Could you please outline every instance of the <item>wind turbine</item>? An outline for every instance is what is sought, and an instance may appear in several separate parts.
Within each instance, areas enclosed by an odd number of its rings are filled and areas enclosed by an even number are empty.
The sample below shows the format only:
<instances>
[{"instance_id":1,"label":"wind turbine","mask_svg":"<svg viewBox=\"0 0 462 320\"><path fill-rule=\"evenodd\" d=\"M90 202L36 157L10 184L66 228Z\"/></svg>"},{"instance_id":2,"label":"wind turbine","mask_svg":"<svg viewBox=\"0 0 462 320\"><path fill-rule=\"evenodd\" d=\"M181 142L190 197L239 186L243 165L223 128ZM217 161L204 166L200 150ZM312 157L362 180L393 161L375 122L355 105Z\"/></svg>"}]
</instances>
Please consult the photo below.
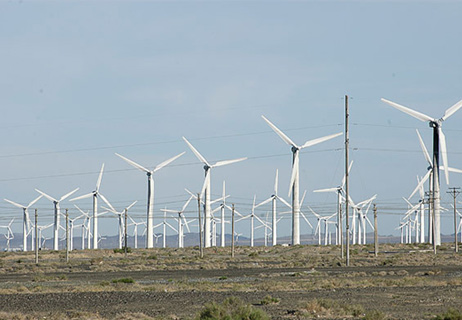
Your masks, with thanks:
<instances>
[{"instance_id":1,"label":"wind turbine","mask_svg":"<svg viewBox=\"0 0 462 320\"><path fill-rule=\"evenodd\" d=\"M124 214L126 209L127 211L137 203L137 201L132 202L128 207L121 211L116 211L112 205L106 200L105 202L106 202L109 207L101 207L104 209L109 211L118 216L118 236L119 240L118 243L119 249L122 249L123 245L124 233Z\"/></svg>"},{"instance_id":2,"label":"wind turbine","mask_svg":"<svg viewBox=\"0 0 462 320\"><path fill-rule=\"evenodd\" d=\"M60 202L61 202L70 196L74 193L80 189L78 187L70 192L64 195L58 200L41 191L37 189L35 189L36 191L52 202L53 202L54 206L54 220L53 241L53 250L59 250L59 238L60 216L61 215L60 208Z\"/></svg>"},{"instance_id":3,"label":"wind turbine","mask_svg":"<svg viewBox=\"0 0 462 320\"><path fill-rule=\"evenodd\" d=\"M146 222L136 222L130 215L129 218L130 219L132 223L127 226L129 226L133 225L134 227L133 231L134 243L134 248L137 249L138 247L138 226L143 224L146 225ZM157 244L157 239L156 242Z\"/></svg>"},{"instance_id":4,"label":"wind turbine","mask_svg":"<svg viewBox=\"0 0 462 320\"><path fill-rule=\"evenodd\" d=\"M28 209L39 200L42 196L41 194L40 196L36 198L32 201L26 206L17 203L7 199L3 200L19 208L23 208L23 251L28 251L27 248L27 237L28 235L31 231L32 230L30 225L31 221L29 216Z\"/></svg>"},{"instance_id":5,"label":"wind turbine","mask_svg":"<svg viewBox=\"0 0 462 320\"><path fill-rule=\"evenodd\" d=\"M80 208L76 205L74 205L81 213L85 218L81 226L82 228L82 245L81 247L83 251L85 248L85 234L87 234L87 239L88 243L87 244L87 248L90 249L90 223L91 217L90 219L89 211L85 212Z\"/></svg>"},{"instance_id":6,"label":"wind turbine","mask_svg":"<svg viewBox=\"0 0 462 320\"><path fill-rule=\"evenodd\" d=\"M115 154L119 157L134 167L147 174L148 178L148 189L147 212L147 225L146 244L146 248L153 248L153 217L154 195L154 183L153 174L183 155L186 152L183 152L157 165L154 169L150 170L127 158L117 153Z\"/></svg>"},{"instance_id":7,"label":"wind turbine","mask_svg":"<svg viewBox=\"0 0 462 320\"><path fill-rule=\"evenodd\" d=\"M204 247L210 247L211 245L211 188L210 170L214 168L234 163L242 161L247 159L247 157L230 160L219 161L214 164L210 164L193 146L184 136L183 139L191 150L195 155L204 165L205 174L205 178L201 193L201 195L205 193L204 206L204 215L205 219L204 224Z\"/></svg>"},{"instance_id":8,"label":"wind turbine","mask_svg":"<svg viewBox=\"0 0 462 320\"><path fill-rule=\"evenodd\" d=\"M4 226L0 226L0 228L5 228L7 232L8 233L4 234L5 237L7 241L6 243L7 245L7 251L10 251L10 241L14 239L14 235L12 231L11 226L14 221L14 217L9 223L8 225Z\"/></svg>"},{"instance_id":9,"label":"wind turbine","mask_svg":"<svg viewBox=\"0 0 462 320\"><path fill-rule=\"evenodd\" d=\"M73 219L69 218L69 240L70 238L69 245L69 250L72 251L73 249L74 227L75 229L76 225L73 223L77 220L85 216L86 215L82 214L81 215L74 218Z\"/></svg>"},{"instance_id":10,"label":"wind turbine","mask_svg":"<svg viewBox=\"0 0 462 320\"><path fill-rule=\"evenodd\" d=\"M39 242L38 244L41 250L43 246L44 248L44 244L47 239L51 239L49 238L45 238L43 235L44 240L42 244L42 235L43 231L53 226L53 223L50 223L52 224L41 226L37 226L38 232L38 236Z\"/></svg>"},{"instance_id":11,"label":"wind turbine","mask_svg":"<svg viewBox=\"0 0 462 320\"><path fill-rule=\"evenodd\" d=\"M161 209L164 213L168 212L170 213L174 213L178 214L178 247L183 249L184 245L184 233L183 226L187 226L186 227L189 233L191 231L190 230L187 222L184 216L184 212L189 204L190 202L194 197L191 195L183 206L181 210L177 211L169 209Z\"/></svg>"},{"instance_id":12,"label":"wind turbine","mask_svg":"<svg viewBox=\"0 0 462 320\"><path fill-rule=\"evenodd\" d=\"M262 206L271 201L272 203L272 244L274 247L277 243L277 204L276 202L278 199L284 204L288 207L291 208L291 206L287 201L282 198L278 196L278 170L276 170L275 180L274 187L274 193L267 199L256 205L255 208Z\"/></svg>"},{"instance_id":13,"label":"wind turbine","mask_svg":"<svg viewBox=\"0 0 462 320\"><path fill-rule=\"evenodd\" d=\"M106 199L99 191L100 186L101 184L104 167L104 163L103 162L97 181L95 190L90 193L71 199L70 200L70 201L74 201L88 198L92 197L93 201L93 235L97 235L98 233L98 195L107 205L108 203ZM93 236L93 249L97 249L98 247L98 240L97 236Z\"/></svg>"},{"instance_id":14,"label":"wind turbine","mask_svg":"<svg viewBox=\"0 0 462 320\"><path fill-rule=\"evenodd\" d=\"M446 110L443 116L439 119L431 117L427 115L383 98L381 100L395 108L421 121L428 122L431 128L433 128L433 159L432 163L433 179L432 183L433 189L433 208L435 219L435 238L434 240L436 245L441 245L440 206L440 192L439 169L440 148L441 146L441 152L445 176L447 184L449 184L449 175L447 154L446 141L445 136L441 128L442 127L442 123L462 107L462 100L458 102Z\"/></svg>"},{"instance_id":15,"label":"wind turbine","mask_svg":"<svg viewBox=\"0 0 462 320\"><path fill-rule=\"evenodd\" d=\"M290 182L289 197L292 193L292 245L296 245L300 244L300 221L299 223L300 215L299 188L299 151L303 149L323 142L339 136L344 133L339 133L307 141L307 142L300 146L296 144L286 135L272 123L266 118L262 114L262 117L267 123L279 136L286 143L291 146L291 150L293 155L293 161L291 178Z\"/></svg>"},{"instance_id":16,"label":"wind turbine","mask_svg":"<svg viewBox=\"0 0 462 320\"><path fill-rule=\"evenodd\" d=\"M331 188L314 190L313 192L319 193L322 192L333 192L337 194L337 244L342 244L343 242L343 220L341 212L342 198L345 193L344 187L346 180L346 175L344 175L341 185L336 187ZM348 173L350 172L353 164L353 161L351 161L348 169Z\"/></svg>"}]
</instances>

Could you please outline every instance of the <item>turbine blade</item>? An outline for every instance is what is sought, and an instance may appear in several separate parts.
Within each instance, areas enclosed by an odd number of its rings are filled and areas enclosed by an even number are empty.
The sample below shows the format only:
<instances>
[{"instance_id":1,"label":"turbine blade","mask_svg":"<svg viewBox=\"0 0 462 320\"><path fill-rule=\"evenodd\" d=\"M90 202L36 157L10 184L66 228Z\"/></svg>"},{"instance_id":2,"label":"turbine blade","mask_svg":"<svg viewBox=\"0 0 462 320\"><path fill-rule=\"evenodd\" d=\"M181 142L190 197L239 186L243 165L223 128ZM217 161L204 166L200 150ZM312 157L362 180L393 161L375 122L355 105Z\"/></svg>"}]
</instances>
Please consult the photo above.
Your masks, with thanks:
<instances>
[{"instance_id":1,"label":"turbine blade","mask_svg":"<svg viewBox=\"0 0 462 320\"><path fill-rule=\"evenodd\" d=\"M187 201L183 206L181 210L182 214L184 212L186 208L189 204L190 202L193 198L192 194Z\"/></svg>"},{"instance_id":2,"label":"turbine blade","mask_svg":"<svg viewBox=\"0 0 462 320\"><path fill-rule=\"evenodd\" d=\"M33 205L44 196L42 195L39 196L32 201L28 204L27 208L29 208Z\"/></svg>"},{"instance_id":3,"label":"turbine blade","mask_svg":"<svg viewBox=\"0 0 462 320\"><path fill-rule=\"evenodd\" d=\"M343 189L346 182L346 175L345 173L342 179L341 189ZM348 174L350 173L353 163L353 161L351 161L349 166L348 169Z\"/></svg>"},{"instance_id":4,"label":"turbine blade","mask_svg":"<svg viewBox=\"0 0 462 320\"><path fill-rule=\"evenodd\" d=\"M426 121L435 121L435 119L417 111L411 109L398 104L383 98L380 100L403 112L417 119L425 122Z\"/></svg>"},{"instance_id":5,"label":"turbine blade","mask_svg":"<svg viewBox=\"0 0 462 320\"><path fill-rule=\"evenodd\" d=\"M114 211L116 211L115 209L106 198L103 194L100 193L98 194L100 198L101 196L101 198L108 206L110 208Z\"/></svg>"},{"instance_id":6,"label":"turbine blade","mask_svg":"<svg viewBox=\"0 0 462 320\"><path fill-rule=\"evenodd\" d=\"M36 191L44 196L50 201L55 202L59 202L56 199L41 191L37 189L34 190Z\"/></svg>"},{"instance_id":7,"label":"turbine blade","mask_svg":"<svg viewBox=\"0 0 462 320\"><path fill-rule=\"evenodd\" d=\"M189 234L190 232L190 230L189 225L185 217L184 216L183 214L182 217L184 224L185 225L188 232Z\"/></svg>"},{"instance_id":8,"label":"turbine blade","mask_svg":"<svg viewBox=\"0 0 462 320\"><path fill-rule=\"evenodd\" d=\"M268 202L272 201L273 197L273 196L269 198L256 205L255 204L255 208L257 208L268 203Z\"/></svg>"},{"instance_id":9,"label":"turbine blade","mask_svg":"<svg viewBox=\"0 0 462 320\"><path fill-rule=\"evenodd\" d=\"M135 201L129 205L126 209L127 209L127 211L137 203L137 201Z\"/></svg>"},{"instance_id":10,"label":"turbine blade","mask_svg":"<svg viewBox=\"0 0 462 320\"><path fill-rule=\"evenodd\" d=\"M62 196L59 201L60 202L64 200L79 190L79 188L77 188L68 193Z\"/></svg>"},{"instance_id":11,"label":"turbine blade","mask_svg":"<svg viewBox=\"0 0 462 320\"><path fill-rule=\"evenodd\" d=\"M278 169L276 169L275 183L274 186L274 195L277 195L278 191Z\"/></svg>"},{"instance_id":12,"label":"turbine blade","mask_svg":"<svg viewBox=\"0 0 462 320\"><path fill-rule=\"evenodd\" d=\"M430 167L433 165L430 157L426 147L420 134L418 130L416 128L416 130L419 140L421 147L421 148L428 163Z\"/></svg>"},{"instance_id":13,"label":"turbine blade","mask_svg":"<svg viewBox=\"0 0 462 320\"><path fill-rule=\"evenodd\" d=\"M244 158L241 158L230 160L219 161L217 162L213 165L210 167L218 167L234 163L242 161L247 159L247 157L242 157Z\"/></svg>"},{"instance_id":14,"label":"turbine blade","mask_svg":"<svg viewBox=\"0 0 462 320\"><path fill-rule=\"evenodd\" d=\"M201 162L210 167L210 165L207 161L192 145L185 137L182 137L185 142L186 142L188 146L191 150Z\"/></svg>"},{"instance_id":15,"label":"turbine blade","mask_svg":"<svg viewBox=\"0 0 462 320\"><path fill-rule=\"evenodd\" d=\"M312 225L303 213L303 212L300 211L300 214L310 227L313 229L313 226Z\"/></svg>"},{"instance_id":16,"label":"turbine blade","mask_svg":"<svg viewBox=\"0 0 462 320\"><path fill-rule=\"evenodd\" d=\"M265 117L262 114L262 117L273 130L274 131L278 134L281 139L289 145L290 145L297 148L299 147L287 136L279 129Z\"/></svg>"},{"instance_id":17,"label":"turbine blade","mask_svg":"<svg viewBox=\"0 0 462 320\"><path fill-rule=\"evenodd\" d=\"M408 198L408 200L412 198L412 197L423 185L428 179L432 171L431 167L427 172L426 174L420 181L416 187Z\"/></svg>"},{"instance_id":18,"label":"turbine blade","mask_svg":"<svg viewBox=\"0 0 462 320\"><path fill-rule=\"evenodd\" d=\"M100 174L99 174L96 186L96 192L98 192L101 184L102 178L104 167L105 164L103 162L100 172Z\"/></svg>"},{"instance_id":19,"label":"turbine blade","mask_svg":"<svg viewBox=\"0 0 462 320\"><path fill-rule=\"evenodd\" d=\"M462 173L462 170L450 167L448 167L448 171L451 172L458 173Z\"/></svg>"},{"instance_id":20,"label":"turbine blade","mask_svg":"<svg viewBox=\"0 0 462 320\"><path fill-rule=\"evenodd\" d=\"M299 148L301 149L315 145L342 135L344 134L341 132L339 133L333 134L319 138L307 141Z\"/></svg>"},{"instance_id":21,"label":"turbine blade","mask_svg":"<svg viewBox=\"0 0 462 320\"><path fill-rule=\"evenodd\" d=\"M449 177L448 164L447 149L445 136L441 128L442 127L438 127L439 135L439 139L441 150L441 154L443 162L444 171L447 185L449 185Z\"/></svg>"},{"instance_id":22,"label":"turbine blade","mask_svg":"<svg viewBox=\"0 0 462 320\"><path fill-rule=\"evenodd\" d=\"M292 169L291 178L289 187L289 191L288 196L290 197L292 192L292 188L294 184L296 176L298 175L299 163L299 155L297 151L297 154L296 154Z\"/></svg>"},{"instance_id":23,"label":"turbine blade","mask_svg":"<svg viewBox=\"0 0 462 320\"><path fill-rule=\"evenodd\" d=\"M312 191L317 193L320 192L333 192L337 193L338 192L338 188L328 188L326 189L320 189Z\"/></svg>"},{"instance_id":24,"label":"turbine blade","mask_svg":"<svg viewBox=\"0 0 462 320\"><path fill-rule=\"evenodd\" d=\"M314 211L309 205L308 207L310 210L318 219L322 217Z\"/></svg>"},{"instance_id":25,"label":"turbine blade","mask_svg":"<svg viewBox=\"0 0 462 320\"><path fill-rule=\"evenodd\" d=\"M93 193L88 193L90 194L86 194L75 198L70 199L69 201L73 201L89 198L91 197L95 194Z\"/></svg>"},{"instance_id":26,"label":"turbine blade","mask_svg":"<svg viewBox=\"0 0 462 320\"><path fill-rule=\"evenodd\" d=\"M285 205L289 208L293 208L292 207L286 200L281 197L277 196L277 200L278 199Z\"/></svg>"},{"instance_id":27,"label":"turbine blade","mask_svg":"<svg viewBox=\"0 0 462 320\"><path fill-rule=\"evenodd\" d=\"M156 172L172 162L178 158L185 154L185 152L183 152L163 162L154 168L153 172Z\"/></svg>"},{"instance_id":28,"label":"turbine blade","mask_svg":"<svg viewBox=\"0 0 462 320\"><path fill-rule=\"evenodd\" d=\"M206 169L206 174L203 185L201 191L200 196L202 200L204 196L203 197L206 188L210 173L210 169L208 169L207 171Z\"/></svg>"},{"instance_id":29,"label":"turbine blade","mask_svg":"<svg viewBox=\"0 0 462 320\"><path fill-rule=\"evenodd\" d=\"M461 100L446 110L444 116L440 119L444 121L448 118L453 114L459 110L462 106L462 100Z\"/></svg>"},{"instance_id":30,"label":"turbine blade","mask_svg":"<svg viewBox=\"0 0 462 320\"><path fill-rule=\"evenodd\" d=\"M10 200L6 199L3 200L19 208L25 209L28 208L24 206Z\"/></svg>"},{"instance_id":31,"label":"turbine blade","mask_svg":"<svg viewBox=\"0 0 462 320\"><path fill-rule=\"evenodd\" d=\"M301 199L300 204L300 209L302 207L306 194L307 191L305 190Z\"/></svg>"},{"instance_id":32,"label":"turbine blade","mask_svg":"<svg viewBox=\"0 0 462 320\"><path fill-rule=\"evenodd\" d=\"M117 153L115 153L116 155L134 167L144 172L148 173L152 172L151 171L135 162Z\"/></svg>"},{"instance_id":33,"label":"turbine blade","mask_svg":"<svg viewBox=\"0 0 462 320\"><path fill-rule=\"evenodd\" d=\"M178 211L170 209L160 209L160 211L165 212L174 213L178 213Z\"/></svg>"}]
</instances>

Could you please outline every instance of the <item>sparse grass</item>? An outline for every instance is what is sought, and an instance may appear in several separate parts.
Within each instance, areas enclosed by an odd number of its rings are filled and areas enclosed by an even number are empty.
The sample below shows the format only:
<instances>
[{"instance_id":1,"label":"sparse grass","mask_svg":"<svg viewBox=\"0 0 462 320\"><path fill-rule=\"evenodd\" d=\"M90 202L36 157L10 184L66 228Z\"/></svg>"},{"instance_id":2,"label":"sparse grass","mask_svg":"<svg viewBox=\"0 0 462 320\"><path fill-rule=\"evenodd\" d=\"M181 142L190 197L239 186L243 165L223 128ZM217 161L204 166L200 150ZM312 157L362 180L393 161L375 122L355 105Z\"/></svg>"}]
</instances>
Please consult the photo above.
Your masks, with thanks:
<instances>
[{"instance_id":1,"label":"sparse grass","mask_svg":"<svg viewBox=\"0 0 462 320\"><path fill-rule=\"evenodd\" d=\"M364 309L361 305L349 304L342 304L335 301L331 299L315 299L308 302L301 308L302 314L306 317L326 318L339 317L352 316L356 318L364 314Z\"/></svg>"},{"instance_id":2,"label":"sparse grass","mask_svg":"<svg viewBox=\"0 0 462 320\"><path fill-rule=\"evenodd\" d=\"M225 300L220 304L213 302L205 305L205 306L194 319L199 320L265 320L269 319L268 315L263 311L243 302L240 298L232 297Z\"/></svg>"}]
</instances>

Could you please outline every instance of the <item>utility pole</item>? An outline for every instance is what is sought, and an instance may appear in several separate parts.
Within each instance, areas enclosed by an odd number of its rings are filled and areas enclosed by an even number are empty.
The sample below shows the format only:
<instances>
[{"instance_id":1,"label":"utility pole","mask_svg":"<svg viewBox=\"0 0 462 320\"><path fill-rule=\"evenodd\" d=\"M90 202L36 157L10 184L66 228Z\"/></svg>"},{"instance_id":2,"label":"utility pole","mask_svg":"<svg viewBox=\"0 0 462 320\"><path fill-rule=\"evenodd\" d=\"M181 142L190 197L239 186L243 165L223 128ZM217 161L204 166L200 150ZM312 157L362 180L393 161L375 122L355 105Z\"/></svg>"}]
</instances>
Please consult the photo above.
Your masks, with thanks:
<instances>
[{"instance_id":1,"label":"utility pole","mask_svg":"<svg viewBox=\"0 0 462 320\"><path fill-rule=\"evenodd\" d=\"M234 236L235 218L235 211L234 204L232 204L232 233L231 250L231 257L234 258Z\"/></svg>"},{"instance_id":2,"label":"utility pole","mask_svg":"<svg viewBox=\"0 0 462 320\"><path fill-rule=\"evenodd\" d=\"M346 224L346 266L349 266L350 262L350 238L349 234L350 230L349 223L349 174L348 170L349 166L349 122L348 98L348 95L345 95L345 190L346 196L345 202Z\"/></svg>"},{"instance_id":3,"label":"utility pole","mask_svg":"<svg viewBox=\"0 0 462 320\"><path fill-rule=\"evenodd\" d=\"M454 227L455 247L455 251L457 254L458 250L457 231L457 219L456 200L457 197L461 192L459 187L448 188L451 190L446 192L450 194L453 196L454 220Z\"/></svg>"},{"instance_id":4,"label":"utility pole","mask_svg":"<svg viewBox=\"0 0 462 320\"><path fill-rule=\"evenodd\" d=\"M378 247L378 231L377 214L377 209L376 204L373 205L374 217L374 249L375 257L379 256L378 255L379 248Z\"/></svg>"},{"instance_id":5,"label":"utility pole","mask_svg":"<svg viewBox=\"0 0 462 320\"><path fill-rule=\"evenodd\" d=\"M197 194L198 204L198 209L199 227L199 240L200 254L200 258L203 258L204 253L203 252L202 234L202 225L201 214L201 210L200 193Z\"/></svg>"},{"instance_id":6,"label":"utility pole","mask_svg":"<svg viewBox=\"0 0 462 320\"><path fill-rule=\"evenodd\" d=\"M35 211L35 264L37 265L39 264L38 253L39 246L38 241L38 212L36 208Z\"/></svg>"},{"instance_id":7,"label":"utility pole","mask_svg":"<svg viewBox=\"0 0 462 320\"><path fill-rule=\"evenodd\" d=\"M66 222L66 263L70 262L69 261L69 220L68 209L65 210Z\"/></svg>"},{"instance_id":8,"label":"utility pole","mask_svg":"<svg viewBox=\"0 0 462 320\"><path fill-rule=\"evenodd\" d=\"M127 257L127 253L128 249L127 242L128 237L127 234L127 229L128 215L128 211L125 207L124 214L124 251L125 257Z\"/></svg>"}]
</instances>

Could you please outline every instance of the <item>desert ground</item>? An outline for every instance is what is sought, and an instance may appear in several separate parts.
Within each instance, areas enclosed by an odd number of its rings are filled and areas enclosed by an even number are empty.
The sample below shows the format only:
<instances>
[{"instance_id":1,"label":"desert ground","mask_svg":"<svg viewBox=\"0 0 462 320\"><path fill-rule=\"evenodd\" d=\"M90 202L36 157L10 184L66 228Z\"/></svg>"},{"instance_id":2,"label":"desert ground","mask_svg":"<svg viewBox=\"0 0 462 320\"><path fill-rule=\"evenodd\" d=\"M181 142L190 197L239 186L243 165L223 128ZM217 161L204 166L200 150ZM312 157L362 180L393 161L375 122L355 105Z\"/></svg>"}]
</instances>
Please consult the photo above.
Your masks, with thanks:
<instances>
[{"instance_id":1,"label":"desert ground","mask_svg":"<svg viewBox=\"0 0 462 320\"><path fill-rule=\"evenodd\" d=\"M212 302L219 304L229 297L236 297L252 307L263 311L271 319L429 319L442 318L449 312L460 314L462 307L462 255L454 252L453 244L443 244L435 254L428 244L410 245L380 245L380 253L375 257L372 245L351 246L350 266L346 267L338 246L236 247L234 259L230 254L230 248L207 248L202 259L197 248L136 249L125 254L116 250L87 250L70 252L67 263L64 251L41 251L36 266L33 252L6 252L0 254L0 319L195 319Z\"/></svg>"}]
</instances>

